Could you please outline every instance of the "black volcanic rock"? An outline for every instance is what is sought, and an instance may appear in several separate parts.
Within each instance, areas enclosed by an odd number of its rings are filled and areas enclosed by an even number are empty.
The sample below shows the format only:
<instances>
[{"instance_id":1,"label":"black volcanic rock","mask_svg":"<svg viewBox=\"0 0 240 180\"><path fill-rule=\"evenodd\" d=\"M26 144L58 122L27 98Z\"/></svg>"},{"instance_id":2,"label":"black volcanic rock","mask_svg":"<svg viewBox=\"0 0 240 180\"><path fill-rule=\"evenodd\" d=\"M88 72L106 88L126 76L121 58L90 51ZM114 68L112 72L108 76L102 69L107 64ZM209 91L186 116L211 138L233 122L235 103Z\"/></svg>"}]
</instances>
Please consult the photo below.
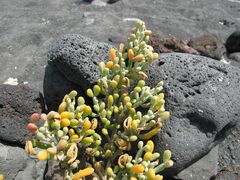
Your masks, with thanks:
<instances>
[{"instance_id":1,"label":"black volcanic rock","mask_svg":"<svg viewBox=\"0 0 240 180\"><path fill-rule=\"evenodd\" d=\"M94 41L89 38L80 35L74 34L66 35L63 37L53 46L49 52L49 60L69 81L74 83L80 86L81 88L86 89L96 83L100 76L98 69L98 64L103 60L108 60L108 52L112 46L105 43L99 43Z\"/></svg>"},{"instance_id":2,"label":"black volcanic rock","mask_svg":"<svg viewBox=\"0 0 240 180\"><path fill-rule=\"evenodd\" d=\"M30 115L35 112L41 113L44 109L44 103L42 95L38 92L34 91L27 86L23 85L14 86L8 85L0 85L0 140L7 142L11 144L20 145L20 146L25 144L26 137L30 134L27 129L27 123L28 125Z\"/></svg>"},{"instance_id":3,"label":"black volcanic rock","mask_svg":"<svg viewBox=\"0 0 240 180\"><path fill-rule=\"evenodd\" d=\"M240 52L240 31L236 31L232 33L227 39L225 45L228 52L229 53Z\"/></svg>"},{"instance_id":4,"label":"black volcanic rock","mask_svg":"<svg viewBox=\"0 0 240 180\"><path fill-rule=\"evenodd\" d=\"M226 133L239 121L240 109L239 104L240 100L239 81L240 83L239 69L223 63L204 57L185 54L178 54L162 54L159 61L154 62L149 69L149 77L148 84L154 86L161 80L165 81L166 109L171 112L171 121L166 122L162 132L155 138L156 148L160 153L169 148L173 153L173 158L176 163L172 168L167 170L168 175L175 174L197 160L209 151L213 146L226 137Z\"/></svg>"},{"instance_id":5,"label":"black volcanic rock","mask_svg":"<svg viewBox=\"0 0 240 180\"><path fill-rule=\"evenodd\" d=\"M225 138L225 134L239 121L240 110L239 105L240 99L239 84L240 80L238 69L226 64L204 57L178 53L172 53L168 54L161 54L160 59L152 64L149 69L149 75L148 84L152 86L156 85L160 80L164 80L165 84L166 104L166 109L171 112L171 121L166 122L162 132L155 138L156 148L162 155L163 150L170 149L173 153L173 159L175 162L175 166L167 171L168 174L173 175L185 168L207 154L209 150L221 140ZM66 47L63 43L56 43L62 45L54 47L50 52L51 62L54 68L58 69L66 77L73 82L73 80L69 77L77 76L84 79L84 83L74 82L85 89L91 86L98 79L99 75L97 70L98 66L93 59L98 59L105 56L104 60L108 59L107 54L107 50L111 46L104 44L95 42L79 35L68 36L60 41L67 39ZM96 55L96 48L91 48L95 46L103 50ZM69 37L72 37L73 43L72 45Z\"/></svg>"},{"instance_id":6,"label":"black volcanic rock","mask_svg":"<svg viewBox=\"0 0 240 180\"><path fill-rule=\"evenodd\" d=\"M78 85L74 83L73 83L67 79L66 78L57 68L50 63L49 63L46 68L45 71L43 88L44 94L44 100L45 98L46 105L49 111L53 110L57 111L58 107L62 101L63 97L67 94L71 92L72 90L76 90L80 95L83 91L83 89Z\"/></svg>"}]
</instances>

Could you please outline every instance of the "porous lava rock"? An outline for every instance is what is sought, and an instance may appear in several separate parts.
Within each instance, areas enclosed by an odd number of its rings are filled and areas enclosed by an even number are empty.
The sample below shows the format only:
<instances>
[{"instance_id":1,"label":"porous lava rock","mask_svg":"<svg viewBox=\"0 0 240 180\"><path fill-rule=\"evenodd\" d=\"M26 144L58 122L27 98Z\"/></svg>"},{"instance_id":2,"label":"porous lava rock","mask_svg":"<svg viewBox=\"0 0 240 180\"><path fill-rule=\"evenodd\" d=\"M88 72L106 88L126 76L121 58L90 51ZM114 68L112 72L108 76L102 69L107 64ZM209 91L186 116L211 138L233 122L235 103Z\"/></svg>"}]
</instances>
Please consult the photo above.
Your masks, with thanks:
<instances>
[{"instance_id":1,"label":"porous lava rock","mask_svg":"<svg viewBox=\"0 0 240 180\"><path fill-rule=\"evenodd\" d=\"M100 75L98 71L98 64L103 60L108 60L108 52L112 46L105 43L100 43L92 40L92 39L76 34L69 34L71 35L66 35L56 42L56 44L50 49L49 54L49 61L70 81L80 86L81 88L86 89L96 83L97 79L99 79Z\"/></svg>"},{"instance_id":2,"label":"porous lava rock","mask_svg":"<svg viewBox=\"0 0 240 180\"><path fill-rule=\"evenodd\" d=\"M220 139L224 139L227 131L231 129L239 119L240 106L239 105L240 100L239 83L239 70L227 64L222 63L206 57L180 53L169 53L165 54L161 54L159 60L154 62L150 67L148 72L149 74L148 85L154 86L162 79L165 83L164 89L166 97L166 109L171 112L171 121L166 122L162 132L155 138L156 146L156 150L162 154L164 150L169 149L173 152L173 158L175 165L165 173L172 176L176 174L202 157L210 151L212 147L218 143ZM98 66L99 59L108 60L108 51L110 45L95 42L79 35L68 35L58 42L56 46L51 49L50 54L50 60L57 69L69 80L77 84L85 89L96 83L99 77ZM76 79L82 79L82 81L76 81ZM69 78L71 77L79 77L77 78Z\"/></svg>"},{"instance_id":3,"label":"porous lava rock","mask_svg":"<svg viewBox=\"0 0 240 180\"><path fill-rule=\"evenodd\" d=\"M239 180L240 178L240 165L235 165L237 166L233 166L229 167L222 171L218 173L216 177L215 176L215 180Z\"/></svg>"},{"instance_id":4,"label":"porous lava rock","mask_svg":"<svg viewBox=\"0 0 240 180\"><path fill-rule=\"evenodd\" d=\"M240 109L239 103L240 99L239 83L240 83L239 69L206 57L175 53L171 54L162 54L159 60L151 64L148 72L149 74L148 84L153 87L161 80L165 81L166 109L171 112L171 121L166 122L163 130L155 139L157 151L162 152L169 148L173 153L173 158L175 162L174 166L166 171L166 174L175 174L197 160L208 152L220 140L225 138L227 132L239 121Z\"/></svg>"},{"instance_id":5,"label":"porous lava rock","mask_svg":"<svg viewBox=\"0 0 240 180\"><path fill-rule=\"evenodd\" d=\"M29 118L32 113L36 112L41 113L44 109L44 101L42 95L38 92L31 89L26 85L19 85L15 86L2 84L0 87L0 140L9 143L13 143L21 146L25 144L25 141L29 133L26 127L29 122Z\"/></svg>"},{"instance_id":6,"label":"porous lava rock","mask_svg":"<svg viewBox=\"0 0 240 180\"><path fill-rule=\"evenodd\" d=\"M44 84L43 89L44 93L44 97L47 108L49 111L53 110L57 111L60 104L61 103L64 96L69 93L73 90L75 90L80 94L82 94L83 90L82 90L81 86L78 85L68 80L55 66L50 63L46 66L44 78Z\"/></svg>"},{"instance_id":7,"label":"porous lava rock","mask_svg":"<svg viewBox=\"0 0 240 180\"><path fill-rule=\"evenodd\" d=\"M10 146L0 143L0 153L1 151L0 160L0 174L3 174L5 179L8 180L13 180L11 179L18 180L40 180L44 179L44 174L46 166L46 161L39 161L35 159L30 158L24 150L24 149L18 147Z\"/></svg>"},{"instance_id":8,"label":"porous lava rock","mask_svg":"<svg viewBox=\"0 0 240 180\"><path fill-rule=\"evenodd\" d=\"M236 67L240 68L240 52L238 52L230 54L228 58L230 59L230 64Z\"/></svg>"}]
</instances>

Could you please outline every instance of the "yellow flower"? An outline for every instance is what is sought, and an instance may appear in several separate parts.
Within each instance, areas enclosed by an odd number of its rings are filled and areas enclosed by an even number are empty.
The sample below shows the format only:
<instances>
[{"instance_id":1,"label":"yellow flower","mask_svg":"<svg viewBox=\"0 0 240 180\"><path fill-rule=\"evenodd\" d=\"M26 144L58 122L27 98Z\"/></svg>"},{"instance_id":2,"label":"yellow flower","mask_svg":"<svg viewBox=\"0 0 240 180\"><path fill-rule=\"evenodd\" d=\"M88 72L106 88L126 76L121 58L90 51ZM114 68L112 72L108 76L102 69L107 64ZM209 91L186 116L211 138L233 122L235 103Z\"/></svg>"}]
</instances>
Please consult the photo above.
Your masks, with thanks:
<instances>
[{"instance_id":1,"label":"yellow flower","mask_svg":"<svg viewBox=\"0 0 240 180\"><path fill-rule=\"evenodd\" d=\"M153 129L147 133L143 134L141 134L140 133L139 138L146 140L151 138L158 133L161 129L161 127L157 127Z\"/></svg>"},{"instance_id":2,"label":"yellow flower","mask_svg":"<svg viewBox=\"0 0 240 180\"><path fill-rule=\"evenodd\" d=\"M144 54L140 54L136 56L131 60L134 62L141 62L144 56L142 55Z\"/></svg>"},{"instance_id":3,"label":"yellow flower","mask_svg":"<svg viewBox=\"0 0 240 180\"><path fill-rule=\"evenodd\" d=\"M134 53L132 49L129 49L128 52L128 56L131 61L134 57Z\"/></svg>"},{"instance_id":4,"label":"yellow flower","mask_svg":"<svg viewBox=\"0 0 240 180\"><path fill-rule=\"evenodd\" d=\"M0 180L4 180L4 177L1 173L0 176Z\"/></svg>"},{"instance_id":5,"label":"yellow flower","mask_svg":"<svg viewBox=\"0 0 240 180\"><path fill-rule=\"evenodd\" d=\"M112 47L109 53L110 58L113 62L116 57L116 50L113 48Z\"/></svg>"},{"instance_id":6,"label":"yellow flower","mask_svg":"<svg viewBox=\"0 0 240 180\"><path fill-rule=\"evenodd\" d=\"M86 119L84 122L83 127L84 131L86 131L91 128L91 124L92 125L89 119Z\"/></svg>"},{"instance_id":7,"label":"yellow flower","mask_svg":"<svg viewBox=\"0 0 240 180\"><path fill-rule=\"evenodd\" d=\"M137 165L134 165L131 169L133 173L135 173L139 174L144 172L144 166L140 164L135 164Z\"/></svg>"},{"instance_id":8,"label":"yellow flower","mask_svg":"<svg viewBox=\"0 0 240 180\"><path fill-rule=\"evenodd\" d=\"M156 174L155 176L155 171L153 169L149 169L147 173L147 179L150 180L155 180Z\"/></svg>"},{"instance_id":9,"label":"yellow flower","mask_svg":"<svg viewBox=\"0 0 240 180\"><path fill-rule=\"evenodd\" d=\"M75 174L74 174L72 179L74 180L78 180L83 177L89 176L89 175L93 174L94 170L92 167L87 167L89 168L86 168L82 170L81 170Z\"/></svg>"},{"instance_id":10,"label":"yellow flower","mask_svg":"<svg viewBox=\"0 0 240 180\"><path fill-rule=\"evenodd\" d=\"M154 149L154 144L152 140L148 140L147 143L148 146L149 144L150 148L149 152L151 152L152 153Z\"/></svg>"},{"instance_id":11,"label":"yellow flower","mask_svg":"<svg viewBox=\"0 0 240 180\"><path fill-rule=\"evenodd\" d=\"M48 158L48 151L47 150L43 150L39 152L37 156L38 160L41 160L39 161L43 160L47 160Z\"/></svg>"},{"instance_id":12,"label":"yellow flower","mask_svg":"<svg viewBox=\"0 0 240 180\"><path fill-rule=\"evenodd\" d=\"M62 102L59 106L58 110L58 114L59 112L60 114L65 111L67 105L66 102Z\"/></svg>"}]
</instances>

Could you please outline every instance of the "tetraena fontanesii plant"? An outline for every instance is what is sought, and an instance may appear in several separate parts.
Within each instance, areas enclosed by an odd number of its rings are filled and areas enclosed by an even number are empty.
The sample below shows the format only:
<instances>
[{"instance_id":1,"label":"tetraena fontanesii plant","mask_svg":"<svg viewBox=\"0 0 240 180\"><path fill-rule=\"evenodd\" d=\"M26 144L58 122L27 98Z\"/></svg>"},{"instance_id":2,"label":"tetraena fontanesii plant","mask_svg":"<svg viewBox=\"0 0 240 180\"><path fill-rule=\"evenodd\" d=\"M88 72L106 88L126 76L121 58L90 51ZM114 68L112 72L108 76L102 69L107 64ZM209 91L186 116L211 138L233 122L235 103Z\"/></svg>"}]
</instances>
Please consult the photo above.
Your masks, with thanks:
<instances>
[{"instance_id":1,"label":"tetraena fontanesii plant","mask_svg":"<svg viewBox=\"0 0 240 180\"><path fill-rule=\"evenodd\" d=\"M137 22L136 27L132 29L132 32L128 39L128 45L120 44L118 52L113 47L109 53L109 61L106 63L102 62L98 65L101 76L96 85L86 91L86 95L92 99L93 105L91 106L85 104L85 99L81 96L77 98L77 92L73 91L64 97L57 112L52 111L47 114L39 114L35 113L31 116L28 128L33 134L34 138L26 142L26 151L32 155L36 155L39 160L58 160L61 168L65 169L65 179L83 179L88 176L94 179L139 179L160 180L164 178L159 174L164 169L172 166L171 153L168 149L163 154L163 158L160 160L160 154L154 151L154 144L151 138L159 132L162 126L163 121L169 119L169 112L165 111L164 104L163 82L159 82L155 88L151 88L145 85L145 81L148 77L144 72L150 63L158 59L158 54L153 52L153 48L147 44L151 31L147 30L143 22ZM39 120L44 121L44 125L40 128L35 124ZM39 153L36 152L35 147L42 149Z\"/></svg>"}]
</instances>

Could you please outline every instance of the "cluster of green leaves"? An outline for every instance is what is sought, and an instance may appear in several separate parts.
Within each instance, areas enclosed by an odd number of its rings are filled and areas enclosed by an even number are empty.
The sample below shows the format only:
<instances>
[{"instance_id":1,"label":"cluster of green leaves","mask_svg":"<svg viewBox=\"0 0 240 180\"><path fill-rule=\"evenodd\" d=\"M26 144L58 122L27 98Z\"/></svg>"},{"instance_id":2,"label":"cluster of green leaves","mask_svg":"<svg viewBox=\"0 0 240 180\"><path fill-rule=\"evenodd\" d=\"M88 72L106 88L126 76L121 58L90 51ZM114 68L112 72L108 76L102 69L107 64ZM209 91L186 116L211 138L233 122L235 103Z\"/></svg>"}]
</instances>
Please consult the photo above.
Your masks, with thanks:
<instances>
[{"instance_id":1,"label":"cluster of green leaves","mask_svg":"<svg viewBox=\"0 0 240 180\"><path fill-rule=\"evenodd\" d=\"M77 97L77 92L73 91L64 97L62 102L59 107L58 112L51 111L47 115L34 113L31 117L27 128L33 133L34 138L26 142L26 151L32 155L37 155L39 160L51 159L60 161L60 166L66 170L65 175L65 179L83 179L89 175L94 179L141 179L160 180L163 178L159 173L164 169L172 166L171 153L168 149L164 152L162 161L160 158L160 154L154 151L154 144L151 138L159 132L162 127L162 121L169 119L169 112L165 111L164 104L164 94L161 92L163 88L163 82L159 82L156 87L152 88L145 85L145 81L147 78L145 71L149 64L158 59L158 54L153 52L153 48L148 43L151 31L147 30L143 22L138 22L129 37L127 45L120 44L118 51L112 48L109 53L109 61L100 63L99 66L101 77L96 85L86 91L86 95L92 99L93 105L91 106L87 105L83 96ZM40 120L44 121L44 125L40 128L35 123ZM38 153L35 151L35 147L44 149ZM135 153L132 153L134 148Z\"/></svg>"}]
</instances>

